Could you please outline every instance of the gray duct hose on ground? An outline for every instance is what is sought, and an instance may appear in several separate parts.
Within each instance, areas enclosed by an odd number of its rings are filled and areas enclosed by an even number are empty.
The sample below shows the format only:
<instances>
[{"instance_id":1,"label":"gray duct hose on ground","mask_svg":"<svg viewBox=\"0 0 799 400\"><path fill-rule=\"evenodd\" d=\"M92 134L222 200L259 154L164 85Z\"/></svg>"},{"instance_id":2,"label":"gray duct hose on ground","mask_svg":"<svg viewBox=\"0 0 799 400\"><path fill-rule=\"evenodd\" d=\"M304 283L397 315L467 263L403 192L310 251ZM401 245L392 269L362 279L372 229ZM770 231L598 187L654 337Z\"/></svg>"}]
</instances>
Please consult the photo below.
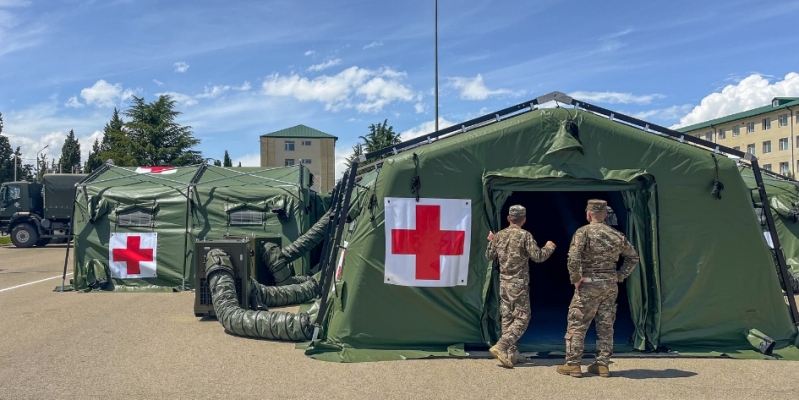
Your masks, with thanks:
<instances>
[{"instance_id":1,"label":"gray duct hose on ground","mask_svg":"<svg viewBox=\"0 0 799 400\"><path fill-rule=\"evenodd\" d=\"M293 284L282 286L270 286L262 285L252 278L250 278L250 290L249 299L257 299L256 303L267 307L277 307L300 304L307 302L315 298L319 292L319 286L315 279L311 277L292 277Z\"/></svg>"},{"instance_id":2,"label":"gray duct hose on ground","mask_svg":"<svg viewBox=\"0 0 799 400\"><path fill-rule=\"evenodd\" d=\"M314 306L309 313L297 313L245 310L239 306L233 275L233 269L228 255L220 249L213 249L208 254L208 258L206 262L206 271L212 296L212 300L217 319L224 327L227 332L240 336L275 340L306 341L312 338L313 328L312 321L318 311ZM276 289L290 289L286 287ZM311 281L315 286L315 281Z\"/></svg>"},{"instance_id":3,"label":"gray duct hose on ground","mask_svg":"<svg viewBox=\"0 0 799 400\"><path fill-rule=\"evenodd\" d=\"M294 274L291 263L312 250L323 241L330 219L329 211L307 231L296 240L287 246L281 251L277 245L272 243L268 243L264 244L263 260L275 280L275 286L281 286L296 283L291 280Z\"/></svg>"}]
</instances>

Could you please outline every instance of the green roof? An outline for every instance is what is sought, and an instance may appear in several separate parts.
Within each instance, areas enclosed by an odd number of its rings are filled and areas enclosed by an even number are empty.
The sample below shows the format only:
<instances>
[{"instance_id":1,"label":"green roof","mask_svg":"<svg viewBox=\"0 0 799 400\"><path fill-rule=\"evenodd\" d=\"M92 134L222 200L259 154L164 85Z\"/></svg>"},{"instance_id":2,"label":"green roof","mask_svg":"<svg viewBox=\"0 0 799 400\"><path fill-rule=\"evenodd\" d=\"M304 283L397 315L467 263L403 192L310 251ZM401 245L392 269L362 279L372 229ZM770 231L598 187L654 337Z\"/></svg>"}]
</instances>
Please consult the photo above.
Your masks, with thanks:
<instances>
[{"instance_id":1,"label":"green roof","mask_svg":"<svg viewBox=\"0 0 799 400\"><path fill-rule=\"evenodd\" d=\"M292 138L329 138L337 140L337 137L304 125L298 125L293 127L262 135L262 137Z\"/></svg>"},{"instance_id":2,"label":"green roof","mask_svg":"<svg viewBox=\"0 0 799 400\"><path fill-rule=\"evenodd\" d=\"M799 97L775 97L771 104L746 111L737 113L724 117L711 120L677 129L680 132L688 132L734 121L759 115L794 106L799 106ZM777 106L772 105L776 100Z\"/></svg>"}]
</instances>

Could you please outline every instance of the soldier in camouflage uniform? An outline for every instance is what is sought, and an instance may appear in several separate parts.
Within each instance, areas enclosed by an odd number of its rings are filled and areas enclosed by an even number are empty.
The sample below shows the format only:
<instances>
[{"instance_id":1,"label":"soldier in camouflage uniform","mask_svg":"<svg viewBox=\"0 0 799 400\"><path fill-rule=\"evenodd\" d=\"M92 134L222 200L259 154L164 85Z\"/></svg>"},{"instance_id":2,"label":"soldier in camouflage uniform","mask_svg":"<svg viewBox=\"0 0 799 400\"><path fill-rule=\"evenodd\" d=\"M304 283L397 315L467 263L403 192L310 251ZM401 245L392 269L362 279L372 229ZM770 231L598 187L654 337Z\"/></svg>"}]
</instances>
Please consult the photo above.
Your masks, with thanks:
<instances>
[{"instance_id":1,"label":"soldier in camouflage uniform","mask_svg":"<svg viewBox=\"0 0 799 400\"><path fill-rule=\"evenodd\" d=\"M495 346L490 349L491 354L499 360L506 367L513 368L513 364L523 360L517 349L516 342L524 334L530 319L529 276L528 258L539 263L548 259L555 249L555 244L550 241L543 248L539 248L530 233L522 228L526 220L526 209L518 204L510 207L508 219L510 226L495 234L491 231L488 238L489 242L486 252L486 257L491 261L498 259L500 267L500 309L502 328L502 335Z\"/></svg>"},{"instance_id":2,"label":"soldier in camouflage uniform","mask_svg":"<svg viewBox=\"0 0 799 400\"><path fill-rule=\"evenodd\" d=\"M607 203L603 200L588 200L587 217L590 224L579 228L575 233L568 254L568 269L571 282L576 288L568 313L568 326L566 336L566 364L557 368L558 373L575 377L581 377L582 373L580 365L584 349L585 336L592 320L596 319L597 343L597 351L596 362L588 367L588 372L605 377L611 376L608 367L613 348L613 326L616 314L617 282L621 282L629 276L639 261L638 255L631 244L622 233L605 224L604 220L607 216ZM620 254L624 259L622 267L617 272L616 265Z\"/></svg>"}]
</instances>

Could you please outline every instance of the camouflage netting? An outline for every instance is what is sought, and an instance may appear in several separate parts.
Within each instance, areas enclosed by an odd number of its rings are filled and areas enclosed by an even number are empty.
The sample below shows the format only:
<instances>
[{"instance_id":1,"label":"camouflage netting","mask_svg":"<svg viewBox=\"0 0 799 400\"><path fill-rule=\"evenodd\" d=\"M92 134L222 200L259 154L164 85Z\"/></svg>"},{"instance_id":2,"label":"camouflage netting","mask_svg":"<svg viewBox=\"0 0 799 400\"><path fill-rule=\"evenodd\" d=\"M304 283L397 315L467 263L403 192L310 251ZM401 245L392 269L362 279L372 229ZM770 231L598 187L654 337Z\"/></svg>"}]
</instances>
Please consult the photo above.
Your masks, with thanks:
<instances>
[{"instance_id":1,"label":"camouflage netting","mask_svg":"<svg viewBox=\"0 0 799 400\"><path fill-rule=\"evenodd\" d=\"M215 313L227 332L240 336L265 339L295 341L306 341L311 339L313 331L312 319L315 315L315 308L306 313L294 313L274 311L260 311L246 310L239 305L233 275L233 268L228 255L220 249L213 249L208 254L206 265ZM296 304L310 300L317 296L318 286L313 278L303 279L297 276L294 281L303 283L274 287L267 287L252 281L254 289L250 292L267 306L278 306Z\"/></svg>"}]
</instances>

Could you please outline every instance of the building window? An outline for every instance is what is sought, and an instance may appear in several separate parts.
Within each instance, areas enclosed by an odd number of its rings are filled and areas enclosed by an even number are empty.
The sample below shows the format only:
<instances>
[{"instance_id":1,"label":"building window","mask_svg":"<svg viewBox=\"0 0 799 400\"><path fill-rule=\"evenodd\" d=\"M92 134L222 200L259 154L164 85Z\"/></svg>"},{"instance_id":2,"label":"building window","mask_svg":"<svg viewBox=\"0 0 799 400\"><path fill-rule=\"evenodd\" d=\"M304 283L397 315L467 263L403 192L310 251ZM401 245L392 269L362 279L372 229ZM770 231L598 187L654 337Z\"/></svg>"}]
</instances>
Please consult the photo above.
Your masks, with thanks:
<instances>
[{"instance_id":1,"label":"building window","mask_svg":"<svg viewBox=\"0 0 799 400\"><path fill-rule=\"evenodd\" d=\"M750 154L755 155L755 144L751 144L747 145L747 152Z\"/></svg>"},{"instance_id":2,"label":"building window","mask_svg":"<svg viewBox=\"0 0 799 400\"><path fill-rule=\"evenodd\" d=\"M770 118L764 118L762 121L762 129L765 130L769 130L771 127L771 122Z\"/></svg>"},{"instance_id":3,"label":"building window","mask_svg":"<svg viewBox=\"0 0 799 400\"><path fill-rule=\"evenodd\" d=\"M308 141L304 140L302 142L302 146L311 146L311 142L309 139Z\"/></svg>"},{"instance_id":4,"label":"building window","mask_svg":"<svg viewBox=\"0 0 799 400\"><path fill-rule=\"evenodd\" d=\"M747 123L747 134L749 134L754 133L755 129L755 124L754 122L751 122Z\"/></svg>"},{"instance_id":5,"label":"building window","mask_svg":"<svg viewBox=\"0 0 799 400\"><path fill-rule=\"evenodd\" d=\"M765 164L764 166L763 164L763 169L767 171L772 171L772 165L770 164Z\"/></svg>"},{"instance_id":6,"label":"building window","mask_svg":"<svg viewBox=\"0 0 799 400\"><path fill-rule=\"evenodd\" d=\"M721 141L722 140L726 139L726 130L724 129L720 129L718 133L718 137Z\"/></svg>"},{"instance_id":7,"label":"building window","mask_svg":"<svg viewBox=\"0 0 799 400\"><path fill-rule=\"evenodd\" d=\"M735 137L739 136L740 132L740 127L736 125L732 129L732 136Z\"/></svg>"},{"instance_id":8,"label":"building window","mask_svg":"<svg viewBox=\"0 0 799 400\"><path fill-rule=\"evenodd\" d=\"M733 149L739 151L740 151L740 146L734 146Z\"/></svg>"},{"instance_id":9,"label":"building window","mask_svg":"<svg viewBox=\"0 0 799 400\"><path fill-rule=\"evenodd\" d=\"M783 139L779 139L779 150L781 151L788 150L788 138L781 138Z\"/></svg>"},{"instance_id":10,"label":"building window","mask_svg":"<svg viewBox=\"0 0 799 400\"><path fill-rule=\"evenodd\" d=\"M294 159L285 159L285 166L294 166L295 164L295 163Z\"/></svg>"},{"instance_id":11,"label":"building window","mask_svg":"<svg viewBox=\"0 0 799 400\"><path fill-rule=\"evenodd\" d=\"M137 209L132 210L124 211L117 213L117 226L138 227L153 227L152 213Z\"/></svg>"},{"instance_id":12,"label":"building window","mask_svg":"<svg viewBox=\"0 0 799 400\"><path fill-rule=\"evenodd\" d=\"M787 162L780 162L779 166L780 170L780 174L785 175L787 175L789 172L789 163Z\"/></svg>"},{"instance_id":13,"label":"building window","mask_svg":"<svg viewBox=\"0 0 799 400\"><path fill-rule=\"evenodd\" d=\"M712 141L712 132L706 132L704 136L706 141Z\"/></svg>"},{"instance_id":14,"label":"building window","mask_svg":"<svg viewBox=\"0 0 799 400\"><path fill-rule=\"evenodd\" d=\"M303 164L311 164L312 162L312 160L310 159L300 159L300 163Z\"/></svg>"},{"instance_id":15,"label":"building window","mask_svg":"<svg viewBox=\"0 0 799 400\"><path fill-rule=\"evenodd\" d=\"M256 225L262 225L264 213L259 211L252 210L246 209L241 209L229 212L229 222L231 226Z\"/></svg>"},{"instance_id":16,"label":"building window","mask_svg":"<svg viewBox=\"0 0 799 400\"><path fill-rule=\"evenodd\" d=\"M788 114L783 114L779 116L779 126L782 127L787 126L788 124Z\"/></svg>"},{"instance_id":17,"label":"building window","mask_svg":"<svg viewBox=\"0 0 799 400\"><path fill-rule=\"evenodd\" d=\"M771 151L771 141L764 141L762 144L762 150L764 154L772 152Z\"/></svg>"},{"instance_id":18,"label":"building window","mask_svg":"<svg viewBox=\"0 0 799 400\"><path fill-rule=\"evenodd\" d=\"M295 142L293 141L285 141L285 151L294 151L295 149Z\"/></svg>"}]
</instances>

